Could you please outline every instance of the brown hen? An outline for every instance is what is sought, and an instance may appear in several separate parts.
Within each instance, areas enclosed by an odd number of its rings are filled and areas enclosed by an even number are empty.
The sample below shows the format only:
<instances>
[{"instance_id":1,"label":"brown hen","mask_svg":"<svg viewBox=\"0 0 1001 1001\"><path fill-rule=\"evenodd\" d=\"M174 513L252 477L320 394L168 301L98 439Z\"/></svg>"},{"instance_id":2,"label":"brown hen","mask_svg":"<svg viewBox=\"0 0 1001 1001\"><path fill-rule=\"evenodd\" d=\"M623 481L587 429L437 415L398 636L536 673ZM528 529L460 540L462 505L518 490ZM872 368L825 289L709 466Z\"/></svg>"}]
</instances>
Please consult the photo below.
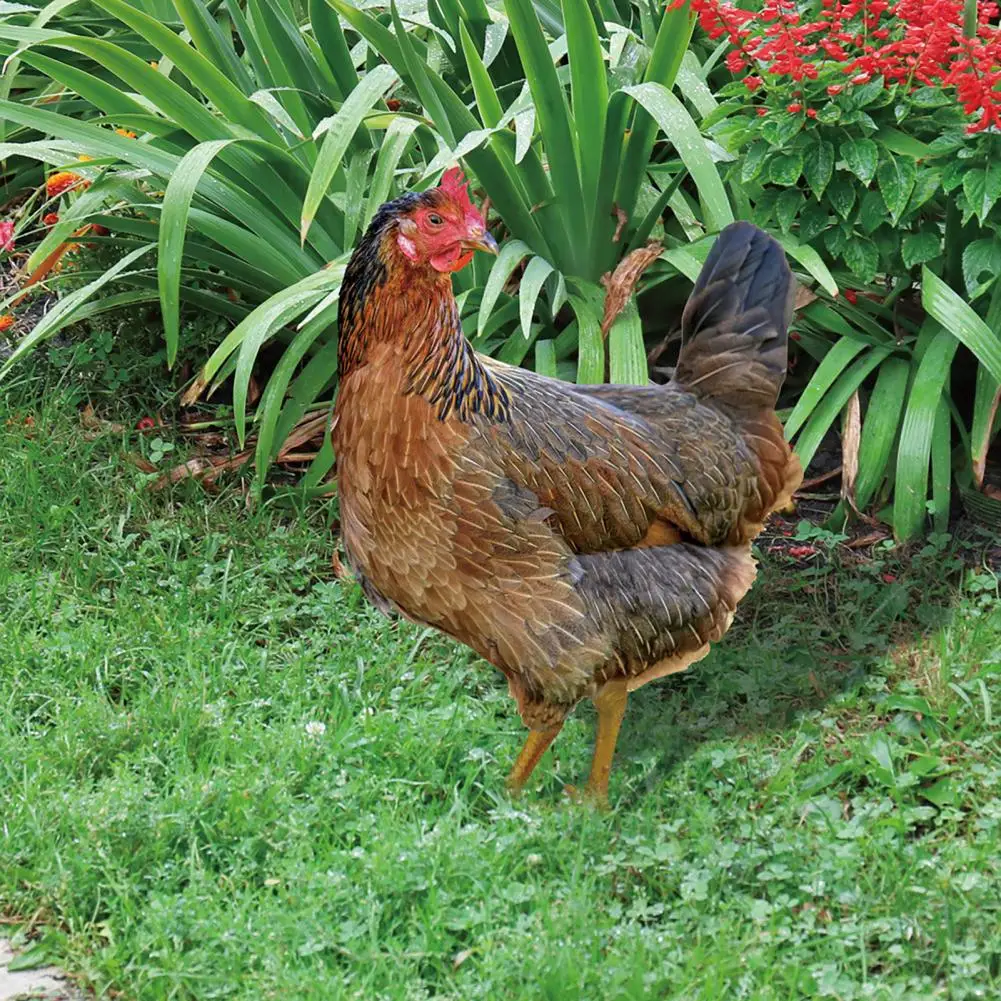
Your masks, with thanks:
<instances>
[{"instance_id":1,"label":"brown hen","mask_svg":"<svg viewBox=\"0 0 1001 1001\"><path fill-rule=\"evenodd\" d=\"M505 674L529 735L508 780L520 789L578 701L590 697L598 710L598 730L588 792L605 800L611 763L628 692L701 659L725 632L756 573L749 545L772 510L786 503L802 478L799 463L784 440L774 409L785 371L793 286L783 251L773 239L747 222L722 230L683 313L683 347L673 379L667 386L583 386L564 383L479 356L463 336L450 278L478 249L497 250L457 171L449 171L438 188L402 197L381 207L346 269L339 310L341 380L334 425L344 548L368 598L381 609L433 626L471 647Z\"/></svg>"}]
</instances>

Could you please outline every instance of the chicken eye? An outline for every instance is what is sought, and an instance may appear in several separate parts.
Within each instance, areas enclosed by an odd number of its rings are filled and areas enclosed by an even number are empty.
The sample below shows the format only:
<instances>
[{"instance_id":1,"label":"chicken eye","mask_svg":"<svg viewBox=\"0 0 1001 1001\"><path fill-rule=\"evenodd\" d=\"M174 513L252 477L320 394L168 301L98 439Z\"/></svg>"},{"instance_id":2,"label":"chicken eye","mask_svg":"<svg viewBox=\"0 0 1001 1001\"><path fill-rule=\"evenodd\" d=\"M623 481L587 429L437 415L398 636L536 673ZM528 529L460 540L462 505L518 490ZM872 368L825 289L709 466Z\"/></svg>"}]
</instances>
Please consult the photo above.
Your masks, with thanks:
<instances>
[{"instance_id":1,"label":"chicken eye","mask_svg":"<svg viewBox=\"0 0 1001 1001\"><path fill-rule=\"evenodd\" d=\"M427 217L428 223L433 226L438 226L442 225L444 221L442 217L436 213L429 213Z\"/></svg>"}]
</instances>

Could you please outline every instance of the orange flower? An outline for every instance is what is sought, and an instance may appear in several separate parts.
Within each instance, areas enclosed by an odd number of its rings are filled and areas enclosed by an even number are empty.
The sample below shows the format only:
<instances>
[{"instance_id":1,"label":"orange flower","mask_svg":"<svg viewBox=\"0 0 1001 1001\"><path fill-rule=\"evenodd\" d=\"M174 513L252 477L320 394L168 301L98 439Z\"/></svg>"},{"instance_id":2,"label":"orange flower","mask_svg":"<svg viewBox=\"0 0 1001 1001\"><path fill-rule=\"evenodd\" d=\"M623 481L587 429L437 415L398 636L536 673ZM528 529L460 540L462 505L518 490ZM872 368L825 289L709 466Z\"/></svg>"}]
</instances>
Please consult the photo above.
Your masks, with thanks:
<instances>
[{"instance_id":1,"label":"orange flower","mask_svg":"<svg viewBox=\"0 0 1001 1001\"><path fill-rule=\"evenodd\" d=\"M127 138L133 139L137 138L137 133L122 128L118 128L114 130L117 134Z\"/></svg>"},{"instance_id":2,"label":"orange flower","mask_svg":"<svg viewBox=\"0 0 1001 1001\"><path fill-rule=\"evenodd\" d=\"M77 188L88 188L91 182L75 172L67 171L61 171L50 176L47 181L46 191L49 198L57 197L67 191Z\"/></svg>"},{"instance_id":3,"label":"orange flower","mask_svg":"<svg viewBox=\"0 0 1001 1001\"><path fill-rule=\"evenodd\" d=\"M15 318L13 314L8 313L0 316L0 333L5 332L13 326L15 322Z\"/></svg>"},{"instance_id":4,"label":"orange flower","mask_svg":"<svg viewBox=\"0 0 1001 1001\"><path fill-rule=\"evenodd\" d=\"M59 214L54 212L49 212L43 216L42 221L43 225L47 227L54 226L59 220Z\"/></svg>"}]
</instances>

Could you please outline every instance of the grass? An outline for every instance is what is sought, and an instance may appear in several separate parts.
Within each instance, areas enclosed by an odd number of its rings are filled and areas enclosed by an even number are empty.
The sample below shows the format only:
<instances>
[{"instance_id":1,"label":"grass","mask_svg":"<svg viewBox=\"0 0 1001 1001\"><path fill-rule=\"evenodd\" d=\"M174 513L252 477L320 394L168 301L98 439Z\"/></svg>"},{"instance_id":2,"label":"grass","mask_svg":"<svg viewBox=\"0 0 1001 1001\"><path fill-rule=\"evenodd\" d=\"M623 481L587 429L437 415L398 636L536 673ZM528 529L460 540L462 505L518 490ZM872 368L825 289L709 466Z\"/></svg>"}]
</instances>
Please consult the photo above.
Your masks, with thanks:
<instances>
[{"instance_id":1,"label":"grass","mask_svg":"<svg viewBox=\"0 0 1001 1001\"><path fill-rule=\"evenodd\" d=\"M144 999L456 999L875 999L989 998L1001 991L1001 630L997 577L978 560L977 541L936 540L903 562L887 550L849 567L850 552L824 543L808 565L766 552L761 577L726 641L692 672L643 689L632 700L611 783L612 812L604 816L564 801L562 787L587 773L593 725L591 711L580 708L520 802L507 799L502 779L522 740L521 725L497 676L465 650L406 624L389 624L366 606L356 585L331 573L330 502L249 504L236 488L211 496L188 484L157 494L121 453L143 447L131 433L86 437L69 391L23 390L0 398L0 910L49 928L36 948L64 962L102 995Z\"/></svg>"}]
</instances>

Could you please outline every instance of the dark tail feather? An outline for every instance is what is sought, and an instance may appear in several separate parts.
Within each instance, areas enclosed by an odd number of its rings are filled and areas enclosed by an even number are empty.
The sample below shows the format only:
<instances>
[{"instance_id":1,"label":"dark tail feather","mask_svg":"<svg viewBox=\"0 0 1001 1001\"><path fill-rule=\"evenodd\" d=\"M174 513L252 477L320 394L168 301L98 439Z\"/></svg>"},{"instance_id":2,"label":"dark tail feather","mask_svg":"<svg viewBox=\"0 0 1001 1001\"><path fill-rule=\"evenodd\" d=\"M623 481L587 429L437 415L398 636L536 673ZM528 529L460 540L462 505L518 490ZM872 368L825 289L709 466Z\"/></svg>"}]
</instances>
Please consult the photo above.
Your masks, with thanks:
<instances>
[{"instance_id":1,"label":"dark tail feather","mask_svg":"<svg viewBox=\"0 0 1001 1001\"><path fill-rule=\"evenodd\" d=\"M683 346L673 379L696 394L744 410L773 409L785 376L787 360L787 328L792 316L795 287L782 247L766 233L747 222L735 222L722 230L703 268L684 311L682 323Z\"/></svg>"}]
</instances>

